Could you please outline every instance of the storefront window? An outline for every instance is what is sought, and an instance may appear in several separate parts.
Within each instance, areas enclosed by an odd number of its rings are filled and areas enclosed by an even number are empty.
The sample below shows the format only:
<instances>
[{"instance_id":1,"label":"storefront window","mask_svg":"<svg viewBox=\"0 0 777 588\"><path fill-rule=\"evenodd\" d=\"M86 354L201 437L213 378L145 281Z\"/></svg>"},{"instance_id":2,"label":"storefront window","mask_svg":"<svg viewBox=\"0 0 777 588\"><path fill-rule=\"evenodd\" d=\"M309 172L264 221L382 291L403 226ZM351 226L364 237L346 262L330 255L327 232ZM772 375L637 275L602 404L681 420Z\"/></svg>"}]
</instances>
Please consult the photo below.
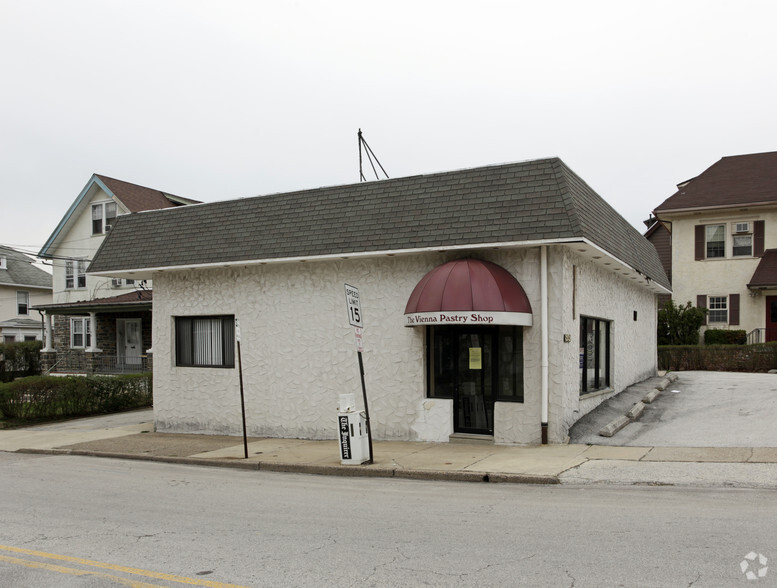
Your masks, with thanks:
<instances>
[{"instance_id":1,"label":"storefront window","mask_svg":"<svg viewBox=\"0 0 777 588\"><path fill-rule=\"evenodd\" d=\"M580 346L581 395L610 387L610 322L593 318L581 317Z\"/></svg>"}]
</instances>

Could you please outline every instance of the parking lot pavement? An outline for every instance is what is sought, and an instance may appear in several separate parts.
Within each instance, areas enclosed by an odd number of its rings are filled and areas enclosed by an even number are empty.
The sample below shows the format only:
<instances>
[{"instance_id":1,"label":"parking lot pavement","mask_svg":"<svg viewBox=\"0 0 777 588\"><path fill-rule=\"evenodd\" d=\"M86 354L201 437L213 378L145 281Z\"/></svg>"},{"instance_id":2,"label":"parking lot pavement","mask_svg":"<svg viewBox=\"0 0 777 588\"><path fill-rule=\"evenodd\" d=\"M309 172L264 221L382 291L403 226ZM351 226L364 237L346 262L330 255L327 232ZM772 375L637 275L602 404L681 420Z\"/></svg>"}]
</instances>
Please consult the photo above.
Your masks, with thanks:
<instances>
[{"instance_id":1,"label":"parking lot pavement","mask_svg":"<svg viewBox=\"0 0 777 588\"><path fill-rule=\"evenodd\" d=\"M736 447L748 448L777 447L777 374L689 371L675 373L680 377L651 404L647 404L640 419L631 423L610 438L600 436L597 432L616 416L624 414L647 393L645 383L638 384L609 400L576 423L570 432L570 442L584 444L651 447Z\"/></svg>"}]
</instances>

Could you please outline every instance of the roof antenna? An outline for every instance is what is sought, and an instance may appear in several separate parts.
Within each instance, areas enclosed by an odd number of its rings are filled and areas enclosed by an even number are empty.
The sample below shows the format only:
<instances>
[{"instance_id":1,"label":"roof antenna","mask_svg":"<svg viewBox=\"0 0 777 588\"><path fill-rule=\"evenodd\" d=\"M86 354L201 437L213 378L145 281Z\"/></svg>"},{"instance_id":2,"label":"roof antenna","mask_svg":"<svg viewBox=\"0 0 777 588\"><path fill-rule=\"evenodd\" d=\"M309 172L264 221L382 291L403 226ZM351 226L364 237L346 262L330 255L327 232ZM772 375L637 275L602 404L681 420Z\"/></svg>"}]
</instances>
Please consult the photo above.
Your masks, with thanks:
<instances>
[{"instance_id":1,"label":"roof antenna","mask_svg":"<svg viewBox=\"0 0 777 588\"><path fill-rule=\"evenodd\" d=\"M362 152L364 151L371 166L376 179L380 179L377 171L375 167L375 162L379 166L387 180L389 177L385 170L378 160L374 153L369 146L363 136L360 127L357 134L359 146L359 166L360 182L367 181L363 173L362 162Z\"/></svg>"}]
</instances>

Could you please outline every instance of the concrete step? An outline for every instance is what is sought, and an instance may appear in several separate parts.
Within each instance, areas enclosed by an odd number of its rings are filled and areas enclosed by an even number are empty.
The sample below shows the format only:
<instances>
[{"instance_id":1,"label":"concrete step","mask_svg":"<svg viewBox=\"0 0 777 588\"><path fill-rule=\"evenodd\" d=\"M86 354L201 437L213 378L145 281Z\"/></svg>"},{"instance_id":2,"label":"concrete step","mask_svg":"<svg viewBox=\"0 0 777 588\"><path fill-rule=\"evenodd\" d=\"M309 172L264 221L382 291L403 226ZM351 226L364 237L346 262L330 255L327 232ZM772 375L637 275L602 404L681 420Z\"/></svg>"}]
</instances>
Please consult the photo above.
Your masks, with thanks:
<instances>
[{"instance_id":1,"label":"concrete step","mask_svg":"<svg viewBox=\"0 0 777 588\"><path fill-rule=\"evenodd\" d=\"M493 435L472 434L466 433L454 433L449 436L449 442L454 443L479 444L484 445L494 445L494 439Z\"/></svg>"}]
</instances>

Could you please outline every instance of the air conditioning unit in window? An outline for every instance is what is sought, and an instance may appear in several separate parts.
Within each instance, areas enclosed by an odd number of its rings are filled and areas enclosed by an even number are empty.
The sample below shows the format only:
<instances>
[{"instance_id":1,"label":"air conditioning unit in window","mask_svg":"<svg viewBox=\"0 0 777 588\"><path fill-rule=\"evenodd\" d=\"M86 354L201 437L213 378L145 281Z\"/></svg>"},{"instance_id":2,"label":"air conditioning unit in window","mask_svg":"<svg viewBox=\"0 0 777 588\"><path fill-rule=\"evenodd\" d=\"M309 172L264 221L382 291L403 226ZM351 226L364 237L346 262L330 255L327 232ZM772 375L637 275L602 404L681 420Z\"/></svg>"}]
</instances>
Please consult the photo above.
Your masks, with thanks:
<instances>
[{"instance_id":1,"label":"air conditioning unit in window","mask_svg":"<svg viewBox=\"0 0 777 588\"><path fill-rule=\"evenodd\" d=\"M120 278L113 278L111 281L112 288L113 287L121 287L122 283L122 279Z\"/></svg>"},{"instance_id":2,"label":"air conditioning unit in window","mask_svg":"<svg viewBox=\"0 0 777 588\"><path fill-rule=\"evenodd\" d=\"M750 229L750 224L749 222L746 222L742 223L735 223L735 233L747 233L751 232Z\"/></svg>"},{"instance_id":3,"label":"air conditioning unit in window","mask_svg":"<svg viewBox=\"0 0 777 588\"><path fill-rule=\"evenodd\" d=\"M112 225L110 224L106 224L105 227L105 234L107 234L112 229Z\"/></svg>"}]
</instances>

